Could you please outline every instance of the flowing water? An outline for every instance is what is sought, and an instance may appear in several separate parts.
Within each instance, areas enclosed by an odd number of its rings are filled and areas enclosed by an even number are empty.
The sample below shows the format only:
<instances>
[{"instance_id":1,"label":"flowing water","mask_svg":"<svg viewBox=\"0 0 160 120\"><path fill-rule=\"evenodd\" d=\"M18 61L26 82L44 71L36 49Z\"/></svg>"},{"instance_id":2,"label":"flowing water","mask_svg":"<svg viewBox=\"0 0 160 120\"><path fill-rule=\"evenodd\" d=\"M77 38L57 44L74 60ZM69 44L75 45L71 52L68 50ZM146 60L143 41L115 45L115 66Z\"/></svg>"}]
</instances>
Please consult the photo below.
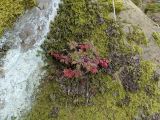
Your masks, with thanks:
<instances>
[{"instance_id":1,"label":"flowing water","mask_svg":"<svg viewBox=\"0 0 160 120\"><path fill-rule=\"evenodd\" d=\"M17 21L13 30L6 32L2 38L0 40L0 48L2 48L5 44L9 44L10 48L7 53L5 57L0 59L1 66L0 67L0 120L4 120L5 119L9 120L16 117L18 119L20 115L30 108L33 98L33 93L39 84L40 79L43 73L44 72L40 69L43 65L43 61L42 61L40 56L37 56L37 50L40 50L40 46L43 42L45 39L45 37L49 31L49 25L51 21L52 20L53 20L57 12L58 5L60 1L61 0L38 0L38 7L33 8L32 10L26 11L24 15L20 17L18 21Z\"/></svg>"}]
</instances>

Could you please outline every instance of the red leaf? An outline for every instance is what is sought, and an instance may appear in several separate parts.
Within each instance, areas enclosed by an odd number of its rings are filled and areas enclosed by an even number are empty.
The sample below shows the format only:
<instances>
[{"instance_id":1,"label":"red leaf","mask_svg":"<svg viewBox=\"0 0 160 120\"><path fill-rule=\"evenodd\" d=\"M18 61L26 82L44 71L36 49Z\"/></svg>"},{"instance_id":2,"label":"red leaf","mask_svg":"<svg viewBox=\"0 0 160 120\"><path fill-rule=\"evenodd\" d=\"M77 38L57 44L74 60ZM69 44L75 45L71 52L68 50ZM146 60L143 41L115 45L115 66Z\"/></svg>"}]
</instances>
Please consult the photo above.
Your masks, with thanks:
<instances>
[{"instance_id":1,"label":"red leaf","mask_svg":"<svg viewBox=\"0 0 160 120\"><path fill-rule=\"evenodd\" d=\"M64 77L69 78L73 78L75 74L73 70L69 69L64 69L63 74L64 72Z\"/></svg>"},{"instance_id":2,"label":"red leaf","mask_svg":"<svg viewBox=\"0 0 160 120\"><path fill-rule=\"evenodd\" d=\"M91 73L96 74L98 71L97 67L91 67L90 70Z\"/></svg>"},{"instance_id":3,"label":"red leaf","mask_svg":"<svg viewBox=\"0 0 160 120\"><path fill-rule=\"evenodd\" d=\"M81 71L77 70L74 71L74 76L77 78L81 77L82 75Z\"/></svg>"},{"instance_id":4,"label":"red leaf","mask_svg":"<svg viewBox=\"0 0 160 120\"><path fill-rule=\"evenodd\" d=\"M61 55L60 60L60 62L67 64L69 64L71 62L71 58L68 56Z\"/></svg>"},{"instance_id":5,"label":"red leaf","mask_svg":"<svg viewBox=\"0 0 160 120\"><path fill-rule=\"evenodd\" d=\"M79 48L83 51L85 51L89 49L90 47L90 45L88 44L79 44L78 47Z\"/></svg>"},{"instance_id":6,"label":"red leaf","mask_svg":"<svg viewBox=\"0 0 160 120\"><path fill-rule=\"evenodd\" d=\"M108 63L110 62L106 59L102 59L99 61L99 65L104 68L108 68Z\"/></svg>"},{"instance_id":7,"label":"red leaf","mask_svg":"<svg viewBox=\"0 0 160 120\"><path fill-rule=\"evenodd\" d=\"M55 58L55 59L60 60L61 56L61 54L57 52L52 52L49 54Z\"/></svg>"},{"instance_id":8,"label":"red leaf","mask_svg":"<svg viewBox=\"0 0 160 120\"><path fill-rule=\"evenodd\" d=\"M63 54L56 52L51 52L50 55L54 57L52 58L56 58L54 59L58 60L63 63L68 64L71 62L71 58L68 56L63 55Z\"/></svg>"}]
</instances>

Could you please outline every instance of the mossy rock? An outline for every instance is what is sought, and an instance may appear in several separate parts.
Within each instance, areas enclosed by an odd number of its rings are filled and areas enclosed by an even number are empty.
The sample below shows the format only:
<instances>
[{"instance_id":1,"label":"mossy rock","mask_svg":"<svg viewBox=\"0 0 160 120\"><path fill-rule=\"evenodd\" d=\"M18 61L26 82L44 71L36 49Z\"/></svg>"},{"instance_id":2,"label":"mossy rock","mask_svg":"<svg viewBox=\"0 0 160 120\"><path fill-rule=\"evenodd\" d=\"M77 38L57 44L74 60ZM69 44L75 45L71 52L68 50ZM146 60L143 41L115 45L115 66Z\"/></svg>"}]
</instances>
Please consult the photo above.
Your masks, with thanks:
<instances>
[{"instance_id":1,"label":"mossy rock","mask_svg":"<svg viewBox=\"0 0 160 120\"><path fill-rule=\"evenodd\" d=\"M63 0L64 5L60 5L59 12L58 10L58 15L55 19L54 23L51 26L51 30L48 36L48 39L43 46L44 49L49 50L56 50L58 51L62 49L66 46L67 42L74 40L78 42L82 42L88 40L95 42L101 43L102 50L99 51L103 52L107 50L103 49L104 48L106 48L106 43L104 44L103 40L108 38L106 36L104 39L105 33L106 35L105 30L107 29L110 19L109 21L110 5L110 1L100 0L96 2L89 1L83 0L74 1L70 0ZM48 43L49 42L53 42L55 44L50 44L50 47ZM117 4L121 4L122 3L117 1ZM98 48L100 45L96 44ZM99 32L96 35L95 32ZM55 40L58 42L53 41ZM96 38L96 40L93 39ZM100 37L99 39L97 38Z\"/></svg>"},{"instance_id":2,"label":"mossy rock","mask_svg":"<svg viewBox=\"0 0 160 120\"><path fill-rule=\"evenodd\" d=\"M139 45L143 45L141 44L146 45L147 45L148 41L148 40L145 35L143 31L141 31L143 30L139 28L141 27L136 26L132 26L132 29L134 30L131 30L127 37L129 41L130 42L134 42Z\"/></svg>"},{"instance_id":3,"label":"mossy rock","mask_svg":"<svg viewBox=\"0 0 160 120\"><path fill-rule=\"evenodd\" d=\"M67 102L70 98L67 97L62 91L57 83L53 81L50 81L43 83L38 94L36 98L35 104L33 106L31 110L26 116L25 120L52 120L56 119L61 120L94 120L122 120L127 119L125 120L138 119L142 119L146 118L152 114L160 112L160 104L159 100L160 90L158 87L158 82L151 79L154 72L154 66L151 62L147 61L142 61L141 64L141 76L139 80L140 89L135 93L132 93L125 91L122 85L120 80L116 80L110 79L112 78L107 75L103 76L102 80L103 82L103 92L98 94L93 98L92 99L93 105L89 106L79 105L78 106L70 104ZM54 107L58 108L58 116L54 117L54 112L52 111Z\"/></svg>"},{"instance_id":4,"label":"mossy rock","mask_svg":"<svg viewBox=\"0 0 160 120\"><path fill-rule=\"evenodd\" d=\"M140 56L139 54L142 50L141 45L146 45L148 41L147 40L142 30L136 27L129 33L132 36L129 36L123 32L121 23L113 21L109 16L111 9L111 1L107 1L110 4L102 4L107 0L98 0L94 2L90 0L63 0L63 4L61 4L59 9L58 14L54 21L51 25L51 30L45 42L42 46L44 54L43 55L45 61L49 65L44 68L47 70L47 75L52 76L53 80L48 81L48 77L41 86L35 101L31 110L25 117L25 120L51 120L55 119L62 120L122 120L145 119L156 113L160 113L160 104L159 99L160 90L158 86L158 81L154 80L153 77L155 68L154 64L149 61L144 61L140 58L133 60L136 56ZM56 74L56 70L51 57L49 57L48 52L51 51L60 51L67 47L69 41L83 42L88 40L93 42L97 49L100 53L100 56L107 57L110 59L111 71L105 74L99 76L103 84L98 93L92 99L93 104L89 106L85 106L82 104L76 104L70 103L71 98L64 93L56 81ZM120 77L121 72L125 72L123 68L126 68L127 72L127 78L125 82L128 85L124 85L123 82L122 77ZM126 88L131 86L129 82L127 82L131 79L133 84L135 81L138 86L137 88L132 90ZM81 96L79 100L84 100ZM77 2L79 4L74 4Z\"/></svg>"}]
</instances>

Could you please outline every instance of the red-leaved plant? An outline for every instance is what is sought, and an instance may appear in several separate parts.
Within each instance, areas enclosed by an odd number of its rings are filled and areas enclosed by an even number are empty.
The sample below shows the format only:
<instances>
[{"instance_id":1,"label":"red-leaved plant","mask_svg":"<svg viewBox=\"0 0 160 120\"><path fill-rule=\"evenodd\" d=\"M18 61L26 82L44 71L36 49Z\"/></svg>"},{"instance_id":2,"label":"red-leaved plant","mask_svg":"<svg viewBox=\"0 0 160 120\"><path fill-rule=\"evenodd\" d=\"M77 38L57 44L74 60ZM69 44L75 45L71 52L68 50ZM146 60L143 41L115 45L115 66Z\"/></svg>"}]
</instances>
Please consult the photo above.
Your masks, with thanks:
<instances>
[{"instance_id":1,"label":"red-leaved plant","mask_svg":"<svg viewBox=\"0 0 160 120\"><path fill-rule=\"evenodd\" d=\"M85 90L86 103L88 103L89 99L89 94L90 88L89 90L90 82L92 81L89 76L94 76L98 74L102 69L107 69L108 67L109 61L105 58L101 58L98 53L94 45L88 42L84 43L77 43L73 41L69 43L69 49L68 49L64 51L52 51L48 53L53 57L53 59L57 61L61 64L65 66L66 68L61 71L63 75L63 78L69 80L74 80L76 81L77 79L81 81L85 81L85 84L82 85L84 85L86 89ZM75 89L70 86L69 88L73 90L73 89ZM68 89L69 93L72 91ZM71 83L70 85L72 85Z\"/></svg>"}]
</instances>

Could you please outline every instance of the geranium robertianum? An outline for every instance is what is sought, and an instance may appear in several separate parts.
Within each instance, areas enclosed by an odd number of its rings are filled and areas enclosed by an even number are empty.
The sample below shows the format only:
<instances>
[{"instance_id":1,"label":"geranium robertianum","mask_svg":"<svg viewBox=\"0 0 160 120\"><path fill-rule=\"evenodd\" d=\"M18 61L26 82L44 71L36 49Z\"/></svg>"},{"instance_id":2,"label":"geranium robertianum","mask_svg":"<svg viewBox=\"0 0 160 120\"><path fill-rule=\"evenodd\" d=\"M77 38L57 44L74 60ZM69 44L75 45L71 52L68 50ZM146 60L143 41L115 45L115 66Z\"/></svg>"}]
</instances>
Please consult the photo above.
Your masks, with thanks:
<instances>
[{"instance_id":1,"label":"geranium robertianum","mask_svg":"<svg viewBox=\"0 0 160 120\"><path fill-rule=\"evenodd\" d=\"M69 78L75 78L73 77L77 78L81 76L81 71L77 70L66 69L65 68L63 72L64 76L64 77Z\"/></svg>"},{"instance_id":2,"label":"geranium robertianum","mask_svg":"<svg viewBox=\"0 0 160 120\"><path fill-rule=\"evenodd\" d=\"M67 50L65 54L63 52L59 52L55 51L56 52L50 52L50 55L56 60L60 63L66 64L67 66L63 71L63 76L66 78L70 79L74 78L78 78L84 76L89 73L92 74L97 74L102 68L107 70L109 62L106 58L103 58L99 57L99 56L96 49L93 45L94 44L88 43L79 43L79 44L75 42L70 42L68 52Z\"/></svg>"},{"instance_id":3,"label":"geranium robertianum","mask_svg":"<svg viewBox=\"0 0 160 120\"><path fill-rule=\"evenodd\" d=\"M73 95L73 97L77 96L78 97L79 95L85 97L85 103L88 104L91 97L93 93L92 93L95 88L96 86L96 88L101 86L100 81L101 78L97 78L99 73L105 71L101 69L107 69L108 67L109 62L108 59L100 57L97 50L94 46L94 45L88 42L84 43L77 43L73 41L69 43L69 47L67 46L64 50L60 51L53 51L49 52L53 59L53 60L57 61L56 64L57 66L58 64L58 71L64 75L61 80L63 81L59 83L61 84L68 95ZM93 85L93 81L97 83Z\"/></svg>"},{"instance_id":4,"label":"geranium robertianum","mask_svg":"<svg viewBox=\"0 0 160 120\"><path fill-rule=\"evenodd\" d=\"M75 72L73 70L69 69L64 69L63 73L64 75L64 77L69 78L73 78L75 76Z\"/></svg>"}]
</instances>

